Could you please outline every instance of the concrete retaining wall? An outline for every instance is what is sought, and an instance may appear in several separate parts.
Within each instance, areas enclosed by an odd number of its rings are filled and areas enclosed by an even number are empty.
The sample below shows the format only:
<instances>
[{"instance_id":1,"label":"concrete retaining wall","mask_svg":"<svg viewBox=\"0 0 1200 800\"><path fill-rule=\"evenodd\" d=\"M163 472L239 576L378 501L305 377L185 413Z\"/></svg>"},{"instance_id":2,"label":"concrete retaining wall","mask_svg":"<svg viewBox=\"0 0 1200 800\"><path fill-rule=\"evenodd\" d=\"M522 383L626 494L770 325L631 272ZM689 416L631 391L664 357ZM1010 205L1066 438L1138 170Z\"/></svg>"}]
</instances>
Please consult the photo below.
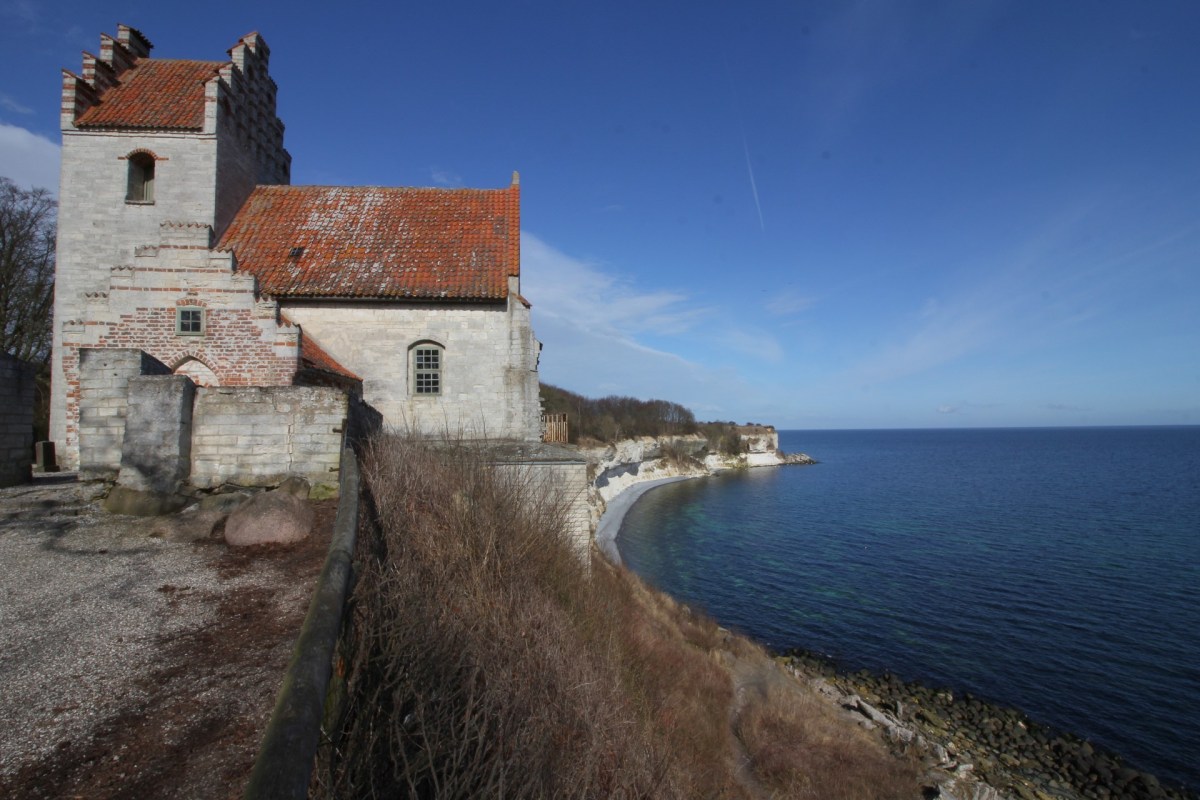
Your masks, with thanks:
<instances>
[{"instance_id":1,"label":"concrete retaining wall","mask_svg":"<svg viewBox=\"0 0 1200 800\"><path fill-rule=\"evenodd\" d=\"M33 366L0 351L0 487L28 482L31 477L33 430L33 411L35 395L35 370Z\"/></svg>"}]
</instances>

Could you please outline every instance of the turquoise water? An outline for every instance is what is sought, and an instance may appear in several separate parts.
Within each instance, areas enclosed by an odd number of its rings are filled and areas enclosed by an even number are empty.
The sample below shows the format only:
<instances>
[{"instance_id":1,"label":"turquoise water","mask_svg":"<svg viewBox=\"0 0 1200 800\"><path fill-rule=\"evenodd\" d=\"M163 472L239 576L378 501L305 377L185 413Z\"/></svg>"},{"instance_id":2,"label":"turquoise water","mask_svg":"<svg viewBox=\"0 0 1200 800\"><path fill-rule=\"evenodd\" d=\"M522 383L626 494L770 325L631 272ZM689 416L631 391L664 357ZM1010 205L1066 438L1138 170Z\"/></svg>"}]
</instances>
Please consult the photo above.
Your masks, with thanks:
<instances>
[{"instance_id":1,"label":"turquoise water","mask_svg":"<svg viewBox=\"0 0 1200 800\"><path fill-rule=\"evenodd\" d=\"M799 647L831 655L849 667L891 671L906 679L963 690L1023 710L1034 719L1106 746L1142 768L1200 791L1200 427L1112 428L781 432L783 450L806 452L822 462L816 466L762 469L663 486L648 493L629 511L617 541L624 563L657 586L774 648Z\"/></svg>"}]
</instances>

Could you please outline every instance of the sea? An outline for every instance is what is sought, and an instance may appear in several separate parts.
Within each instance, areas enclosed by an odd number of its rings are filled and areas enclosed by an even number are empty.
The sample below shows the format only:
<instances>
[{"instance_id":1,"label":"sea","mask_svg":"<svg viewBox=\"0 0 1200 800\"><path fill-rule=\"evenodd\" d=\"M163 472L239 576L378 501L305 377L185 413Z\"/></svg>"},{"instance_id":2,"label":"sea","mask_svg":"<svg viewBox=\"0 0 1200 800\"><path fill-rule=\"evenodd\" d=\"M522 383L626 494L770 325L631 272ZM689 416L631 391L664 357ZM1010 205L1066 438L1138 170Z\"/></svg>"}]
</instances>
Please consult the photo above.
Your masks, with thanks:
<instances>
[{"instance_id":1,"label":"sea","mask_svg":"<svg viewBox=\"0 0 1200 800\"><path fill-rule=\"evenodd\" d=\"M625 564L662 590L776 650L800 648L830 656L846 669L884 671L934 687L948 687L1024 711L1031 719L1103 746L1159 778L1200 791L1200 426L1178 427L781 431L782 450L806 453L821 462L812 466L751 469L657 487L638 500L623 521L616 543Z\"/></svg>"}]
</instances>

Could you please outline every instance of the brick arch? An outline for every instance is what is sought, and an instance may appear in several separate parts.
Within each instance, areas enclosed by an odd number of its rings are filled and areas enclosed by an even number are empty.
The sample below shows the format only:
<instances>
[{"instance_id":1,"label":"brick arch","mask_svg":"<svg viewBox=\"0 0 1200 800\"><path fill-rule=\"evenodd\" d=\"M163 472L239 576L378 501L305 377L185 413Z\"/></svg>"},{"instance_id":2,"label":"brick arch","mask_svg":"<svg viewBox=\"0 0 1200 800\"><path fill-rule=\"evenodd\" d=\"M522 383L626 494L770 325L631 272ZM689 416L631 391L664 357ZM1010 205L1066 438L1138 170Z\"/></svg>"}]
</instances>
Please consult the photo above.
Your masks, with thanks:
<instances>
[{"instance_id":1,"label":"brick arch","mask_svg":"<svg viewBox=\"0 0 1200 800\"><path fill-rule=\"evenodd\" d=\"M196 385L209 387L221 385L217 370L205 359L198 354L189 351L175 361L171 367L174 374L187 375Z\"/></svg>"},{"instance_id":2,"label":"brick arch","mask_svg":"<svg viewBox=\"0 0 1200 800\"><path fill-rule=\"evenodd\" d=\"M132 150L119 158L126 160L138 155L145 155L157 162L167 160L148 148L139 147Z\"/></svg>"}]
</instances>

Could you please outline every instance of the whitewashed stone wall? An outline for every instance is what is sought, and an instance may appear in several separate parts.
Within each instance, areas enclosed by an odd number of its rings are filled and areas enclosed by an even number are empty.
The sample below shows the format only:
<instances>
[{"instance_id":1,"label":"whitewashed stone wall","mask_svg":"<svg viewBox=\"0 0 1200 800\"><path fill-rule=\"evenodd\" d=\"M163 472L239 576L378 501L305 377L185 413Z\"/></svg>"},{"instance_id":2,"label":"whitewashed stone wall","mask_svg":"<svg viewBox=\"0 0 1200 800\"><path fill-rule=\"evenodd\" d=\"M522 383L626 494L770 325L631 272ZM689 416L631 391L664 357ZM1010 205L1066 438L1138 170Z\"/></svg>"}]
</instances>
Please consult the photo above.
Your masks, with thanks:
<instances>
[{"instance_id":1,"label":"whitewashed stone wall","mask_svg":"<svg viewBox=\"0 0 1200 800\"><path fill-rule=\"evenodd\" d=\"M290 475L301 475L315 486L322 484L336 487L342 443L349 409L346 393L333 387L198 387L192 421L191 483L198 488L213 488L226 483L267 486L277 484Z\"/></svg>"},{"instance_id":2,"label":"whitewashed stone wall","mask_svg":"<svg viewBox=\"0 0 1200 800\"><path fill-rule=\"evenodd\" d=\"M80 372L79 471L84 479L113 479L120 469L128 406L128 390L130 381L138 376L170 374L169 368L137 349L86 349L80 353Z\"/></svg>"},{"instance_id":3,"label":"whitewashed stone wall","mask_svg":"<svg viewBox=\"0 0 1200 800\"><path fill-rule=\"evenodd\" d=\"M35 372L33 366L0 351L0 487L26 483L31 477L33 428L33 410L35 394Z\"/></svg>"},{"instance_id":4,"label":"whitewashed stone wall","mask_svg":"<svg viewBox=\"0 0 1200 800\"><path fill-rule=\"evenodd\" d=\"M541 437L540 404L538 393L537 359L540 345L533 336L528 311L512 290L507 304L412 304L403 307L383 304L281 301L282 311L342 365L364 378L362 399L383 414L385 423L398 430L411 430L432 436L538 441ZM411 386L412 346L429 340L443 346L442 394L435 396L415 396Z\"/></svg>"},{"instance_id":5,"label":"whitewashed stone wall","mask_svg":"<svg viewBox=\"0 0 1200 800\"><path fill-rule=\"evenodd\" d=\"M589 498L588 464L581 459L571 461L553 461L518 463L504 462L495 465L498 474L524 486L533 502L545 502L555 504L562 515L564 533L578 555L586 562L589 558L593 527L592 511Z\"/></svg>"}]
</instances>

